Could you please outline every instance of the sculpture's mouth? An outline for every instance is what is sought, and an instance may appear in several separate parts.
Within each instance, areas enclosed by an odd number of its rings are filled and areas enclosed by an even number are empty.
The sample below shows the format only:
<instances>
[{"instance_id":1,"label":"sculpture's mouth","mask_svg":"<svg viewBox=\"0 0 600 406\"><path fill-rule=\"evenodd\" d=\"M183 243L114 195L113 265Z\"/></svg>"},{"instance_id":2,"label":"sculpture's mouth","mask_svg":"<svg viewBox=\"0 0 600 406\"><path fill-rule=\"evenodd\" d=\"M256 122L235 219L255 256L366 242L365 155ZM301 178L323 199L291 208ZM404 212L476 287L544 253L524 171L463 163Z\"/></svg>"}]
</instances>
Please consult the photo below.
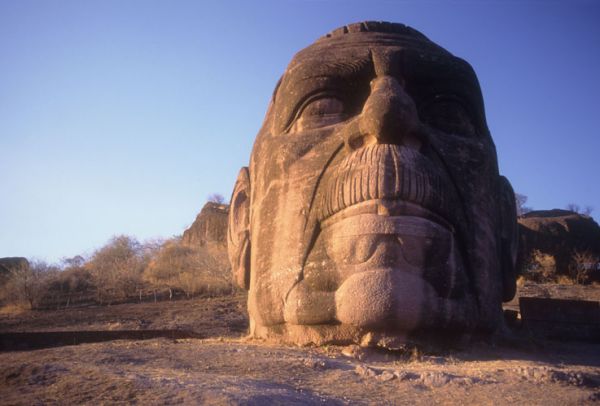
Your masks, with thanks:
<instances>
[{"instance_id":1,"label":"sculpture's mouth","mask_svg":"<svg viewBox=\"0 0 600 406\"><path fill-rule=\"evenodd\" d=\"M325 174L316 206L320 227L320 240L324 241L328 257L334 262L341 283L353 274L385 268L404 275L411 274L436 291L439 297L450 298L465 293L466 275L459 234L455 230L463 224L460 200L452 182L442 168L415 150L402 146L386 144L377 144L362 148L345 157Z\"/></svg>"},{"instance_id":2,"label":"sculpture's mouth","mask_svg":"<svg viewBox=\"0 0 600 406\"><path fill-rule=\"evenodd\" d=\"M317 202L317 216L322 228L348 217L359 214L370 213L382 216L407 216L420 217L439 224L454 233L455 226L461 222L461 211L458 197L447 175L438 167L417 151L410 148L388 144L374 144L360 149L347 156L335 167L326 173Z\"/></svg>"}]
</instances>

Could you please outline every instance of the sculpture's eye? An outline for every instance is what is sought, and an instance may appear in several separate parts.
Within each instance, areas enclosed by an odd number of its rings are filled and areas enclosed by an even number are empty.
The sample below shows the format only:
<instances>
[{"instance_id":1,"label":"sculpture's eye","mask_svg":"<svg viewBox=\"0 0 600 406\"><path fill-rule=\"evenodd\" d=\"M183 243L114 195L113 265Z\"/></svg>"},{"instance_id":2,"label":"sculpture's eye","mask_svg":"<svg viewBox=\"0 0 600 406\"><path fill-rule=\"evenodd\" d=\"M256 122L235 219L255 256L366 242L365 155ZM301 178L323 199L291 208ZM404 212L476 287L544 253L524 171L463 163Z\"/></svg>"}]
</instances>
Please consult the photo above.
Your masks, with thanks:
<instances>
[{"instance_id":1,"label":"sculpture's eye","mask_svg":"<svg viewBox=\"0 0 600 406\"><path fill-rule=\"evenodd\" d=\"M423 122L444 132L464 136L473 136L477 134L473 123L472 116L464 103L458 98L451 96L443 96L438 95L431 100L423 104L419 111L419 117Z\"/></svg>"},{"instance_id":2,"label":"sculpture's eye","mask_svg":"<svg viewBox=\"0 0 600 406\"><path fill-rule=\"evenodd\" d=\"M345 119L344 108L344 104L339 98L332 96L325 96L322 95L310 98L303 103L298 112L291 128L292 131L299 130L322 127L343 121Z\"/></svg>"}]
</instances>

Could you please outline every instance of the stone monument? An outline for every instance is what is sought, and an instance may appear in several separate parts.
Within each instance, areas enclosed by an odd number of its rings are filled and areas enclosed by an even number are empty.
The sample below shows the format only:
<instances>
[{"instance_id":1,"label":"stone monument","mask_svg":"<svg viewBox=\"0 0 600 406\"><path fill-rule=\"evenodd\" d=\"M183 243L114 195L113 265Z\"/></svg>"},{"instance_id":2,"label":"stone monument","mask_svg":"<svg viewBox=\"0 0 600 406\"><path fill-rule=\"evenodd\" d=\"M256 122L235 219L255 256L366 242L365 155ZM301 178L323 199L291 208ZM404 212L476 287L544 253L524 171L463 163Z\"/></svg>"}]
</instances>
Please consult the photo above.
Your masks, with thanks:
<instances>
[{"instance_id":1,"label":"stone monument","mask_svg":"<svg viewBox=\"0 0 600 406\"><path fill-rule=\"evenodd\" d=\"M249 291L250 335L298 344L349 343L390 346L395 343L433 338L444 340L471 334L492 334L503 326L501 302L511 299L515 293L516 219L514 194L508 181L499 174L495 147L487 127L479 83L471 66L406 25L382 22L366 22L342 26L295 55L275 89L262 127L256 139L248 166L241 169L232 195L228 229L228 252L237 283Z\"/></svg>"}]
</instances>

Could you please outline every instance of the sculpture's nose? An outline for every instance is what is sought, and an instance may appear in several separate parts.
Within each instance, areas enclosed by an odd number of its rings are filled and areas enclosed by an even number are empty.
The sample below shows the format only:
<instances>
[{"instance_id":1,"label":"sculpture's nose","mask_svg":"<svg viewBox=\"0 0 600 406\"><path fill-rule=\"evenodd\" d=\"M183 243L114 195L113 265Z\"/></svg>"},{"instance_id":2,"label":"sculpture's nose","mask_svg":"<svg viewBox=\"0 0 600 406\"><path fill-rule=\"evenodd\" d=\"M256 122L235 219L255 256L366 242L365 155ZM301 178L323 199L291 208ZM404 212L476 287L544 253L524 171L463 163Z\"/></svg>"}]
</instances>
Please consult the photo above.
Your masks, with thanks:
<instances>
[{"instance_id":1,"label":"sculpture's nose","mask_svg":"<svg viewBox=\"0 0 600 406\"><path fill-rule=\"evenodd\" d=\"M397 79L388 75L382 75L372 80L370 94L365 103L359 118L358 127L359 132L348 137L346 142L351 149L356 149L363 145L376 143L385 144L401 144L419 149L423 141L417 134L419 123L416 106L412 98L406 92Z\"/></svg>"}]
</instances>

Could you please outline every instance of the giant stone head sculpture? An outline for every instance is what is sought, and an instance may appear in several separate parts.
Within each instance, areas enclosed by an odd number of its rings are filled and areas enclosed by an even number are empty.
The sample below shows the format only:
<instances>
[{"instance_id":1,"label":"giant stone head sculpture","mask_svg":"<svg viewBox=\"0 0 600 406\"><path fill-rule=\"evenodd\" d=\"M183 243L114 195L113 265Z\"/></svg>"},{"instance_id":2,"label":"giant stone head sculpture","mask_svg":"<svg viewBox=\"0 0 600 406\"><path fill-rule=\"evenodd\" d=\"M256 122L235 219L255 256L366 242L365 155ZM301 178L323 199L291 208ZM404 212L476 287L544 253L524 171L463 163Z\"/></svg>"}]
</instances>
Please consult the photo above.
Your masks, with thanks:
<instances>
[{"instance_id":1,"label":"giant stone head sculpture","mask_svg":"<svg viewBox=\"0 0 600 406\"><path fill-rule=\"evenodd\" d=\"M276 88L262 127L256 138L249 165L240 171L232 196L228 232L229 254L237 283L249 290L250 335L296 343L356 342L371 344L496 332L502 324L501 301L511 299L515 290L516 221L514 195L509 182L499 174L494 144L487 128L480 87L471 66L405 25L380 22L364 22L339 28L295 55Z\"/></svg>"}]
</instances>

